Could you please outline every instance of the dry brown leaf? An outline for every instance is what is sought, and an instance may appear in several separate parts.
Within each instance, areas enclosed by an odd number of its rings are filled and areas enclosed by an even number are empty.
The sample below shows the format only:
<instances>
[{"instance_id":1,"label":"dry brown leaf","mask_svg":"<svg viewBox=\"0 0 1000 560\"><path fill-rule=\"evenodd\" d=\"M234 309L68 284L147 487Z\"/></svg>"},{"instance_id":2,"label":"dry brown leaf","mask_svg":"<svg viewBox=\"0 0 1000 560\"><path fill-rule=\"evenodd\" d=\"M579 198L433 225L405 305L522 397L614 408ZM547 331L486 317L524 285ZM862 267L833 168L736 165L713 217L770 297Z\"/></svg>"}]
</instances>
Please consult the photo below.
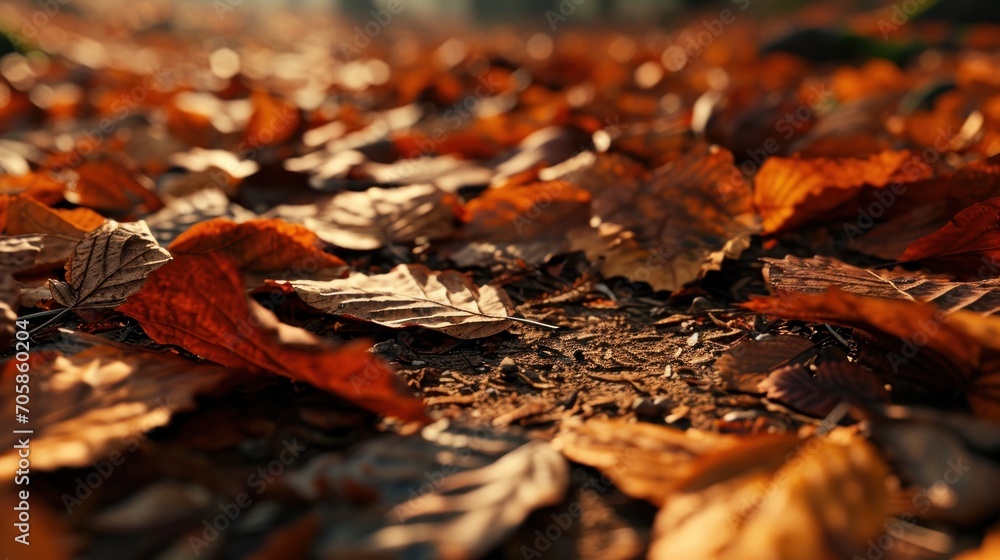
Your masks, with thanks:
<instances>
[{"instance_id":1,"label":"dry brown leaf","mask_svg":"<svg viewBox=\"0 0 1000 560\"><path fill-rule=\"evenodd\" d=\"M317 235L305 227L297 224L290 224L278 219L254 219L239 223L223 218L219 218L197 224L176 238L168 247L172 254L205 254L213 252L225 253L234 259L238 267L245 270L267 272L290 270L309 272L319 269L340 267L346 265L341 259L324 251L323 243Z\"/></svg>"},{"instance_id":2,"label":"dry brown leaf","mask_svg":"<svg viewBox=\"0 0 1000 560\"><path fill-rule=\"evenodd\" d=\"M231 202L222 190L214 188L200 190L183 197L170 200L161 210L144 218L153 235L161 245L168 245L194 225L217 218L224 218L240 223L256 218L257 214L239 205Z\"/></svg>"},{"instance_id":3,"label":"dry brown leaf","mask_svg":"<svg viewBox=\"0 0 1000 560\"><path fill-rule=\"evenodd\" d=\"M0 236L0 349L6 349L8 345L13 339L14 327L21 298L20 287L13 274L34 266L42 250L41 235L26 235L25 236L5 237Z\"/></svg>"},{"instance_id":4,"label":"dry brown leaf","mask_svg":"<svg viewBox=\"0 0 1000 560\"><path fill-rule=\"evenodd\" d=\"M447 155L441 156L403 159L391 164L384 164L365 161L358 166L359 171L381 184L433 184L445 192L454 193L464 187L488 184L494 175L494 171L477 163Z\"/></svg>"},{"instance_id":5,"label":"dry brown leaf","mask_svg":"<svg viewBox=\"0 0 1000 560\"><path fill-rule=\"evenodd\" d=\"M797 359L805 359L809 351L816 347L808 338L785 334L780 334L759 339L748 339L739 342L724 352L715 363L715 367L728 390L751 393L757 393L759 383L767 378L768 374L775 369L792 363Z\"/></svg>"},{"instance_id":6,"label":"dry brown leaf","mask_svg":"<svg viewBox=\"0 0 1000 560\"><path fill-rule=\"evenodd\" d=\"M765 394L768 400L779 403L814 417L823 418L832 412L836 406L842 402L865 405L888 401L888 393L883 385L872 372L847 361L833 362L828 361L817 365L814 372L800 364L786 366L771 372L767 379L760 383L759 391Z\"/></svg>"},{"instance_id":7,"label":"dry brown leaf","mask_svg":"<svg viewBox=\"0 0 1000 560\"><path fill-rule=\"evenodd\" d=\"M150 273L166 264L171 258L169 252L158 245L144 222L121 223L109 221L89 234L77 245L67 266L66 282L51 280L49 286L54 299L67 308L83 307L116 307L140 289Z\"/></svg>"},{"instance_id":8,"label":"dry brown leaf","mask_svg":"<svg viewBox=\"0 0 1000 560\"><path fill-rule=\"evenodd\" d=\"M859 268L827 257L803 258L788 256L783 259L762 259L768 264L765 270L765 277L773 291L813 294L821 293L831 286L852 294L891 299L927 302L932 302L946 311L964 310L990 316L1000 311L1000 279L988 279L975 282L959 282L923 277L907 271L883 271Z\"/></svg>"},{"instance_id":9,"label":"dry brown leaf","mask_svg":"<svg viewBox=\"0 0 1000 560\"><path fill-rule=\"evenodd\" d=\"M1000 198L993 198L973 205L960 211L946 224L936 231L918 239L909 245L899 258L900 261L920 261L935 268L949 272L981 279L997 275L997 266L1000 262L1000 204Z\"/></svg>"},{"instance_id":10,"label":"dry brown leaf","mask_svg":"<svg viewBox=\"0 0 1000 560\"><path fill-rule=\"evenodd\" d=\"M536 509L557 504L562 500L570 481L568 466L563 458L545 442L532 441L508 453L490 465L452 475L438 483L432 492L418 496L397 506L400 524L386 527L375 532L365 544L384 553L431 546L443 560L456 560L482 557L505 539ZM331 547L332 556L352 557L343 547Z\"/></svg>"},{"instance_id":11,"label":"dry brown leaf","mask_svg":"<svg viewBox=\"0 0 1000 560\"><path fill-rule=\"evenodd\" d=\"M170 163L183 167L193 172L206 172L214 170L219 170L224 172L233 179L243 179L258 172L260 165L251 160L240 159L235 153L228 151L215 149L211 150L198 147L194 147L186 151L172 154L169 158Z\"/></svg>"},{"instance_id":12,"label":"dry brown leaf","mask_svg":"<svg viewBox=\"0 0 1000 560\"><path fill-rule=\"evenodd\" d=\"M20 287L13 275L34 265L42 250L41 236L34 235L11 237L0 237L0 349L6 349L8 345L13 339L15 322L20 304Z\"/></svg>"},{"instance_id":13,"label":"dry brown leaf","mask_svg":"<svg viewBox=\"0 0 1000 560\"><path fill-rule=\"evenodd\" d=\"M816 222L832 220L845 215L853 218L860 204L848 204L860 200L865 188L882 189L893 186L898 190L908 183L912 183L928 177L931 173L930 166L907 151L885 151L867 158L767 158L755 177L754 203L763 221L763 233L771 234Z\"/></svg>"},{"instance_id":14,"label":"dry brown leaf","mask_svg":"<svg viewBox=\"0 0 1000 560\"><path fill-rule=\"evenodd\" d=\"M890 512L886 480L889 470L873 446L856 436L835 433L827 437L805 439L790 449L785 438L775 439L770 451L751 439L740 446L701 459L693 470L698 474L681 483L678 491L670 496L656 517L649 560L737 560L839 560L864 551L868 539L877 537Z\"/></svg>"},{"instance_id":15,"label":"dry brown leaf","mask_svg":"<svg viewBox=\"0 0 1000 560\"><path fill-rule=\"evenodd\" d=\"M587 191L568 182L558 180L538 183L508 185L489 189L466 205L463 221L464 225L457 236L449 242L445 254L459 266L485 265L517 259L530 264L540 264L549 256L568 252L570 248L566 235L568 229L586 226L590 218L590 195Z\"/></svg>"},{"instance_id":16,"label":"dry brown leaf","mask_svg":"<svg viewBox=\"0 0 1000 560\"><path fill-rule=\"evenodd\" d=\"M719 147L702 145L645 178L632 176L623 181L588 180L586 169L570 174L570 180L591 191L593 215L599 224L596 230L588 228L575 230L569 234L573 249L585 251L589 260L603 260L601 272L607 277L622 276L632 281L648 282L656 290L676 290L718 266L720 260L737 256L748 244L748 235L758 230L757 220L752 211L749 188L733 164L732 154ZM611 165L612 176L618 168L623 173L629 172L627 167ZM597 172L603 176L606 164L597 163Z\"/></svg>"},{"instance_id":17,"label":"dry brown leaf","mask_svg":"<svg viewBox=\"0 0 1000 560\"><path fill-rule=\"evenodd\" d=\"M245 289L234 259L223 252L215 251L200 255L179 255L170 263L151 274L144 287L118 310L137 320L149 337L160 343L179 346L214 362L231 367L247 367L269 371L329 391L372 411L409 420L424 419L422 403L408 392L392 370L366 351L371 346L366 340L356 340L335 347L305 330L281 323L275 315L245 295Z\"/></svg>"},{"instance_id":18,"label":"dry brown leaf","mask_svg":"<svg viewBox=\"0 0 1000 560\"><path fill-rule=\"evenodd\" d=\"M975 415L987 419L1000 419L1000 317L982 316L968 311L942 312L934 304L857 296L834 288L821 295L785 293L775 297L756 298L742 305L746 308L785 319L841 325L861 330L880 343L878 355L883 363L875 364L895 387L897 381L907 381L926 391L937 393L962 389ZM929 360L934 366L920 378L910 378L918 372L906 366L912 362Z\"/></svg>"},{"instance_id":19,"label":"dry brown leaf","mask_svg":"<svg viewBox=\"0 0 1000 560\"><path fill-rule=\"evenodd\" d=\"M509 328L514 322L508 316L512 305L506 293L500 288L487 285L478 287L457 271L432 271L422 265L399 265L387 274L370 276L355 272L343 280L321 281L302 280L290 282L302 300L311 306L331 314L369 321L392 328L401 328L417 326L434 330L459 338L472 339L494 335Z\"/></svg>"},{"instance_id":20,"label":"dry brown leaf","mask_svg":"<svg viewBox=\"0 0 1000 560\"><path fill-rule=\"evenodd\" d=\"M661 506L679 482L692 474L696 458L737 445L737 437L694 430L684 430L644 423L630 423L619 420L595 420L582 423L564 422L560 432L552 441L552 445L572 461L597 468L618 488L627 495Z\"/></svg>"},{"instance_id":21,"label":"dry brown leaf","mask_svg":"<svg viewBox=\"0 0 1000 560\"><path fill-rule=\"evenodd\" d=\"M537 499L531 491L556 469L565 470L565 461L551 448L516 451L529 442L520 432L480 425L470 425L441 420L423 428L418 435L404 436L389 434L363 441L346 453L332 451L321 454L283 477L283 482L304 498L320 505L313 511L321 515L321 531L315 543L309 542L309 550L322 549L326 557L347 558L394 558L413 555L423 556L431 549L435 558L451 557L444 554L457 549L447 547L448 533L438 528L458 524L474 532L482 519L495 519L496 513L502 511L514 513ZM442 516L416 517L421 508L440 505L445 498L452 511ZM467 473L473 485L455 489L450 477ZM401 535L399 545L372 537L376 534L390 533ZM542 496L552 494L557 489L537 487ZM420 496L425 496L437 503L422 506ZM508 491L519 488L530 491L512 496ZM519 453L499 467L492 466L515 453ZM531 478L521 486L518 475L526 475ZM559 480L549 480L548 484L558 487ZM479 545L465 541L472 551ZM493 536L476 534L491 542ZM446 493L440 492L445 486L453 490ZM460 499L469 491L469 499ZM410 532L407 527L420 528ZM475 557L465 553L462 558ZM495 499L485 495L495 493Z\"/></svg>"},{"instance_id":22,"label":"dry brown leaf","mask_svg":"<svg viewBox=\"0 0 1000 560\"><path fill-rule=\"evenodd\" d=\"M446 237L452 233L456 219L457 200L434 185L424 184L392 188L372 188L359 192L342 192L307 205L281 205L266 213L263 217L280 219L293 223L300 223L314 232L323 240L339 247L354 250L372 250L394 244L409 244L421 238L432 240Z\"/></svg>"},{"instance_id":23,"label":"dry brown leaf","mask_svg":"<svg viewBox=\"0 0 1000 560\"><path fill-rule=\"evenodd\" d=\"M114 452L121 454L134 451L149 430L167 424L175 411L193 408L195 395L212 390L223 382L227 374L224 368L193 363L182 358L107 345L98 345L73 355L60 355L48 363L32 363L31 450L31 469L52 470L62 467L83 467ZM0 472L10 476L17 469L18 455L12 448L16 434L4 435L4 453L0 458ZM12 359L3 370L2 400L7 403L14 402L14 377L18 372Z\"/></svg>"}]
</instances>

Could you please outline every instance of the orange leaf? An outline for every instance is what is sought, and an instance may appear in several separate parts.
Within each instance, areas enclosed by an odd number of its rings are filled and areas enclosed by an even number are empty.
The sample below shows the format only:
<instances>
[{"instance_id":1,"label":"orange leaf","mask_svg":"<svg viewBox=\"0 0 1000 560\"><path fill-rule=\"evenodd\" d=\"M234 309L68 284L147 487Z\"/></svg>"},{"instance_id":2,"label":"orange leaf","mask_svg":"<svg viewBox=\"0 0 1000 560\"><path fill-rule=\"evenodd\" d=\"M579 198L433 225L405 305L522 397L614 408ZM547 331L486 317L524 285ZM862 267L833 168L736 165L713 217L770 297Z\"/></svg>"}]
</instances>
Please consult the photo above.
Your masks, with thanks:
<instances>
[{"instance_id":1,"label":"orange leaf","mask_svg":"<svg viewBox=\"0 0 1000 560\"><path fill-rule=\"evenodd\" d=\"M86 160L77 166L65 171L66 191L64 195L67 201L80 206L88 207L106 214L113 214L117 217L126 218L137 212L142 213L153 212L163 207L163 203L152 190L153 182L139 171L109 156ZM55 159L55 168L59 167L58 159Z\"/></svg>"},{"instance_id":2,"label":"orange leaf","mask_svg":"<svg viewBox=\"0 0 1000 560\"><path fill-rule=\"evenodd\" d=\"M231 367L250 367L265 370L327 390L372 411L409 420L424 418L421 402L408 394L390 369L366 351L370 345L367 341L354 341L335 347L302 329L281 323L276 316L257 303L244 296L244 287L234 260L224 252L210 252L203 255L176 255L172 262L151 274L143 288L119 308L121 312L137 320L150 337L160 343L179 346L214 362Z\"/></svg>"},{"instance_id":3,"label":"orange leaf","mask_svg":"<svg viewBox=\"0 0 1000 560\"><path fill-rule=\"evenodd\" d=\"M973 205L961 211L948 223L938 230L911 243L900 257L900 261L932 261L935 267L951 272L979 275L980 279L995 276L1000 259L1000 198L994 198Z\"/></svg>"},{"instance_id":4,"label":"orange leaf","mask_svg":"<svg viewBox=\"0 0 1000 560\"><path fill-rule=\"evenodd\" d=\"M12 195L24 195L47 205L56 204L63 199L65 185L45 172L31 172L23 175L6 175L0 176L0 193Z\"/></svg>"},{"instance_id":5,"label":"orange leaf","mask_svg":"<svg viewBox=\"0 0 1000 560\"><path fill-rule=\"evenodd\" d=\"M867 158L770 158L765 161L755 179L754 203L762 217L764 233L771 234L808 224L815 221L826 221L843 215L851 216L858 206L866 188L883 189L892 185L896 196L904 184L929 177L931 170L923 161L906 151L885 151Z\"/></svg>"},{"instance_id":6,"label":"orange leaf","mask_svg":"<svg viewBox=\"0 0 1000 560\"><path fill-rule=\"evenodd\" d=\"M497 254L506 259L519 259L531 263L540 263L549 255L569 252L566 230L574 227L585 227L590 219L591 193L568 182L560 180L520 185L515 184L489 189L466 205L463 220L465 224L454 242L458 249L449 252L452 259L461 266L494 262Z\"/></svg>"},{"instance_id":7,"label":"orange leaf","mask_svg":"<svg viewBox=\"0 0 1000 560\"><path fill-rule=\"evenodd\" d=\"M282 144L292 136L298 127L301 119L297 107L286 102L278 100L263 91L256 91L251 94L251 102L253 106L253 112L247 125L242 142L249 147L255 149Z\"/></svg>"},{"instance_id":8,"label":"orange leaf","mask_svg":"<svg viewBox=\"0 0 1000 560\"><path fill-rule=\"evenodd\" d=\"M337 267L346 265L341 259L323 251L323 243L316 234L303 226L289 223L276 219L256 219L240 223L224 218L219 218L197 224L176 238L167 248L174 254L205 254L220 251L232 257L240 269L259 272L295 269L305 270Z\"/></svg>"},{"instance_id":9,"label":"orange leaf","mask_svg":"<svg viewBox=\"0 0 1000 560\"><path fill-rule=\"evenodd\" d=\"M77 209L71 210L51 209L35 200L24 196L14 196L0 195L0 231L7 235L21 235L39 233L51 234L82 239L86 233L95 229L105 222L104 218L89 209Z\"/></svg>"}]
</instances>

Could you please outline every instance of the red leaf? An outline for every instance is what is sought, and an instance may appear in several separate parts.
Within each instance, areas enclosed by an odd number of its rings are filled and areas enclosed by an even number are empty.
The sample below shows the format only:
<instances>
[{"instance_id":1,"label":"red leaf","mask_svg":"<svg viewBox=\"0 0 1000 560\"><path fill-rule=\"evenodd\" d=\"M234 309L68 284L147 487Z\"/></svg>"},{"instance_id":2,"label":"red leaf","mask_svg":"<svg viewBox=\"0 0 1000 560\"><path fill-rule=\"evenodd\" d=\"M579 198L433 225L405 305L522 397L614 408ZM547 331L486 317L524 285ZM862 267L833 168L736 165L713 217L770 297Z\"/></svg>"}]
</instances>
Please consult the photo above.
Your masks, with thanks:
<instances>
[{"instance_id":1,"label":"red leaf","mask_svg":"<svg viewBox=\"0 0 1000 560\"><path fill-rule=\"evenodd\" d=\"M203 255L177 255L172 262L151 274L142 290L131 297L119 310L140 323L147 334L159 343L179 346L212 361L231 367L248 367L265 370L327 390L372 411L409 420L424 419L421 401L408 394L390 369L367 352L370 343L360 340L333 347L305 330L281 323L271 312L244 296L244 288L236 264L231 257L221 252L210 252Z\"/></svg>"}]
</instances>

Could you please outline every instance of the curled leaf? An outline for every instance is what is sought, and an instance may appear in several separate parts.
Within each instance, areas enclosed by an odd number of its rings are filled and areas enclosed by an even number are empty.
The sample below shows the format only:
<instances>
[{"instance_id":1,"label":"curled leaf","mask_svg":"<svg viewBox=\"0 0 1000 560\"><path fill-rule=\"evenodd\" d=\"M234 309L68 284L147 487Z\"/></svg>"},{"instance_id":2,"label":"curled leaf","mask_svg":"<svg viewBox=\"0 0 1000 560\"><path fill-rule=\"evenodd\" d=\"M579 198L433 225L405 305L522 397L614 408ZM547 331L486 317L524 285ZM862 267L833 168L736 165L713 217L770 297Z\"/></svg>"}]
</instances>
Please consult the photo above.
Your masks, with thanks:
<instances>
[{"instance_id":1,"label":"curled leaf","mask_svg":"<svg viewBox=\"0 0 1000 560\"><path fill-rule=\"evenodd\" d=\"M848 203L859 201L866 187L875 189L896 188L895 197L903 185L929 177L931 170L922 160L905 151L884 151L866 158L768 158L761 167L755 178L754 203L763 221L763 232L769 234L795 228L815 221L835 219L844 206L849 217L855 211L855 206Z\"/></svg>"}]
</instances>

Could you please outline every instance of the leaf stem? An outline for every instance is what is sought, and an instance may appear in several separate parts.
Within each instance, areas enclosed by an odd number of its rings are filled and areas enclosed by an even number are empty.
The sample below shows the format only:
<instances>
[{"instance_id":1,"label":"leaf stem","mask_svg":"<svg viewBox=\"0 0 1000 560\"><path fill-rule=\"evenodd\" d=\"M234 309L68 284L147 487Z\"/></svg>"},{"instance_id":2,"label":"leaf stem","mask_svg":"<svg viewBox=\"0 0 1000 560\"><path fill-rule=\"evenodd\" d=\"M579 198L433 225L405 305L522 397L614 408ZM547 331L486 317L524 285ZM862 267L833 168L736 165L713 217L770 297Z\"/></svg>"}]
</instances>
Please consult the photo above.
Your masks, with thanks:
<instances>
[{"instance_id":1,"label":"leaf stem","mask_svg":"<svg viewBox=\"0 0 1000 560\"><path fill-rule=\"evenodd\" d=\"M557 326L551 325L532 320L513 316L508 316L507 318L513 321L523 323L554 330L557 330L561 327Z\"/></svg>"}]
</instances>

